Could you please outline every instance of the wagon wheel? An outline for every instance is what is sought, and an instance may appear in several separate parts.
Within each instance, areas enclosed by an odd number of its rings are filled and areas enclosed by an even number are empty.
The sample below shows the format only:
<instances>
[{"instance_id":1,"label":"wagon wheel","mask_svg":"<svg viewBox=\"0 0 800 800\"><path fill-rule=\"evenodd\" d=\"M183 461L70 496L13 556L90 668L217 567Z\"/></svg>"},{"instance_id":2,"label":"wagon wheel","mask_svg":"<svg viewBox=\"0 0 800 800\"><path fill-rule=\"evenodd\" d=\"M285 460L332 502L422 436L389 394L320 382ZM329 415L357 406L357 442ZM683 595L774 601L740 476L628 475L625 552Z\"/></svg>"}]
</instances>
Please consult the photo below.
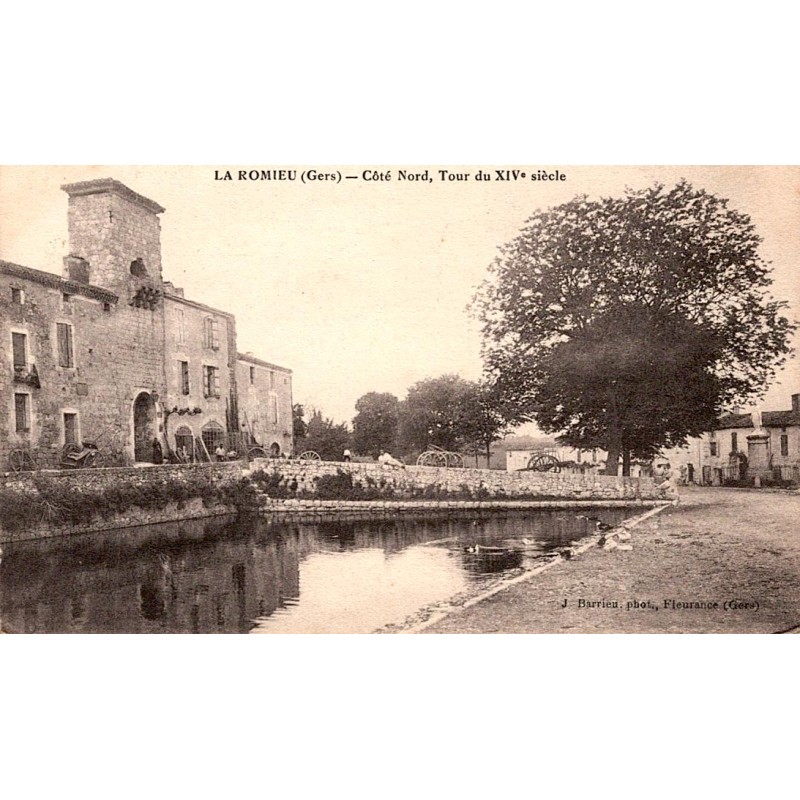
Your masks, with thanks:
<instances>
[{"instance_id":1,"label":"wagon wheel","mask_svg":"<svg viewBox=\"0 0 800 800\"><path fill-rule=\"evenodd\" d=\"M302 460L307 460L320 461L321 459L320 455L317 452L310 450L301 453L298 457Z\"/></svg>"},{"instance_id":2,"label":"wagon wheel","mask_svg":"<svg viewBox=\"0 0 800 800\"><path fill-rule=\"evenodd\" d=\"M267 458L267 453L265 449L259 446L255 446L248 449L247 454L248 459L263 458Z\"/></svg>"},{"instance_id":3,"label":"wagon wheel","mask_svg":"<svg viewBox=\"0 0 800 800\"><path fill-rule=\"evenodd\" d=\"M32 460L28 452L22 449L16 449L11 451L9 458L10 469L14 472L19 472L25 470L29 470L33 468Z\"/></svg>"},{"instance_id":4,"label":"wagon wheel","mask_svg":"<svg viewBox=\"0 0 800 800\"><path fill-rule=\"evenodd\" d=\"M447 466L445 453L438 450L430 450L422 453L417 460L417 465L422 466L429 466L438 467Z\"/></svg>"},{"instance_id":5,"label":"wagon wheel","mask_svg":"<svg viewBox=\"0 0 800 800\"><path fill-rule=\"evenodd\" d=\"M460 453L452 452L448 452L446 455L446 466L456 468L464 468L464 461L462 456Z\"/></svg>"},{"instance_id":6,"label":"wagon wheel","mask_svg":"<svg viewBox=\"0 0 800 800\"><path fill-rule=\"evenodd\" d=\"M90 460L86 466L97 468L101 468L106 466L106 458L105 454L99 451L95 451L93 455L89 456Z\"/></svg>"},{"instance_id":7,"label":"wagon wheel","mask_svg":"<svg viewBox=\"0 0 800 800\"><path fill-rule=\"evenodd\" d=\"M527 469L542 472L560 472L560 463L556 457L550 454L540 454L532 456L527 465Z\"/></svg>"}]
</instances>

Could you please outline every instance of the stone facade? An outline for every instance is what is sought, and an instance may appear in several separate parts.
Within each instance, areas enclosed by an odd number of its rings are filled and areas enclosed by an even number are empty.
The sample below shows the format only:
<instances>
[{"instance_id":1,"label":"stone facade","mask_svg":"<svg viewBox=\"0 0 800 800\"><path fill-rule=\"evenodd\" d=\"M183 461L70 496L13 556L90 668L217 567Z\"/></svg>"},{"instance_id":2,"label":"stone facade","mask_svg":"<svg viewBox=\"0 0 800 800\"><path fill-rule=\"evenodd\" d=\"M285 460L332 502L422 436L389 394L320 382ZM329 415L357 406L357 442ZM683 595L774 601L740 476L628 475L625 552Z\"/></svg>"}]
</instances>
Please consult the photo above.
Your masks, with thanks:
<instances>
[{"instance_id":1,"label":"stone facade","mask_svg":"<svg viewBox=\"0 0 800 800\"><path fill-rule=\"evenodd\" d=\"M237 365L237 378L240 422L243 430L254 439L262 444L271 456L291 455L293 447L292 376L289 370L263 361L249 354L239 354Z\"/></svg>"},{"instance_id":2,"label":"stone facade","mask_svg":"<svg viewBox=\"0 0 800 800\"><path fill-rule=\"evenodd\" d=\"M737 477L737 471L745 469L750 455L748 451L748 438L756 433L752 413L732 413L721 417L716 430L704 435L699 441L698 448L700 452L702 483L715 484ZM769 470L774 472L776 477L782 475L787 479L797 480L800 475L800 393L791 395L791 409L762 412L762 426L766 439L766 462Z\"/></svg>"},{"instance_id":3,"label":"stone facade","mask_svg":"<svg viewBox=\"0 0 800 800\"><path fill-rule=\"evenodd\" d=\"M68 195L69 253L64 259L62 276L0 260L0 459L0 471L9 469L12 450L32 454L36 467L57 467L65 443L95 440L109 464L145 462L173 454L181 443L190 445L190 457L203 449L195 444L222 441L235 448L241 433L237 387L237 349L235 319L231 314L191 301L162 276L159 216L165 209L114 180L104 179L62 186ZM270 391L262 395L248 390L247 403L251 416L267 418L272 401ZM277 367L283 377L276 388L280 409L291 408L291 371ZM292 448L290 440L280 439L282 452Z\"/></svg>"}]
</instances>

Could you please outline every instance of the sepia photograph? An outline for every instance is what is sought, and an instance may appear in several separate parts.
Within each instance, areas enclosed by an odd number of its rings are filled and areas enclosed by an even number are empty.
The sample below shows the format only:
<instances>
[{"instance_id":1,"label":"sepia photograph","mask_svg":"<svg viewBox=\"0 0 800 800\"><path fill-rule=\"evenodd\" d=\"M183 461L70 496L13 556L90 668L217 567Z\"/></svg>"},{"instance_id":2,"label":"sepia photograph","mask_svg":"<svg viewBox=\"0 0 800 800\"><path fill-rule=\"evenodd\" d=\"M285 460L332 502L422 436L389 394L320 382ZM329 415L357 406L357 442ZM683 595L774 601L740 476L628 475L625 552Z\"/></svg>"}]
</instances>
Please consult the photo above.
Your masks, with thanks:
<instances>
[{"instance_id":1,"label":"sepia photograph","mask_svg":"<svg viewBox=\"0 0 800 800\"><path fill-rule=\"evenodd\" d=\"M0 166L0 633L90 634L732 634L800 633L800 372L796 355L800 314L800 168L791 166L313 165Z\"/></svg>"}]
</instances>

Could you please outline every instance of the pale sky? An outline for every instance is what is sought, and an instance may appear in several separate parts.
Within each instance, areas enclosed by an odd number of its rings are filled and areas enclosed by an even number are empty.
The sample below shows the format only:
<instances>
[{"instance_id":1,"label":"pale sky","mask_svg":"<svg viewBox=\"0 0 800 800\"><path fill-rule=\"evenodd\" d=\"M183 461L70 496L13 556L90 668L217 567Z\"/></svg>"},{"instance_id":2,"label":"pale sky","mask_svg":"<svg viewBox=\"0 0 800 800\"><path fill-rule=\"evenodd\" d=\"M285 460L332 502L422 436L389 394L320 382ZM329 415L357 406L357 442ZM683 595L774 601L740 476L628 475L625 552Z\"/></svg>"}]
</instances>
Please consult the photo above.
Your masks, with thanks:
<instances>
[{"instance_id":1,"label":"pale sky","mask_svg":"<svg viewBox=\"0 0 800 800\"><path fill-rule=\"evenodd\" d=\"M215 173L252 167L212 167L94 166L0 167L0 258L60 274L62 257L67 254L67 195L59 189L63 183L111 176L161 205L163 276L186 290L186 297L236 314L239 349L294 370L294 401L321 409L337 421L352 421L356 399L369 391L392 392L402 399L412 382L449 372L476 380L481 373L479 329L465 310L501 243L513 239L533 210L567 201L578 194L619 195L627 185L638 189L659 181L671 185L682 178L730 200L733 207L750 215L764 240L762 253L775 269L774 296L793 302L793 315L800 318L800 282L796 276L800 244L800 167L556 167L568 176L564 182L534 182L528 178L540 165L504 165L477 167L429 167L430 184L397 180L398 167L376 167L392 173L392 181L300 182L299 173L296 182L215 180ZM766 396L764 408L790 408L790 394L800 391L799 361L795 358ZM479 169L492 175L499 169L522 169L527 179L506 182L473 180ZM438 169L471 174L468 181L439 181ZM365 167L318 167L319 171L361 175ZM253 169L277 169L288 165L269 165Z\"/></svg>"}]
</instances>

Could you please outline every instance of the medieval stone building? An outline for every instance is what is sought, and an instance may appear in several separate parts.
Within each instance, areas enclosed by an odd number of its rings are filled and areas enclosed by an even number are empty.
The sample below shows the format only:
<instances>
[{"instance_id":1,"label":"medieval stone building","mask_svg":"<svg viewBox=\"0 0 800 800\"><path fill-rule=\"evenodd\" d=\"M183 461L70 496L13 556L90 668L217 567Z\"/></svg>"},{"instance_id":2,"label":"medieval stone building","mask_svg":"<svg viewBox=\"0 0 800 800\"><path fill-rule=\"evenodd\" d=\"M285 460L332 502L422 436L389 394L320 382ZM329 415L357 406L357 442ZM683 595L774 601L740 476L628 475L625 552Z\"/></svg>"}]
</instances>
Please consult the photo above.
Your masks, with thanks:
<instances>
[{"instance_id":1,"label":"medieval stone building","mask_svg":"<svg viewBox=\"0 0 800 800\"><path fill-rule=\"evenodd\" d=\"M103 179L62 186L69 196L69 255L65 257L62 276L0 260L0 471L7 469L13 452L17 460L21 451L40 467L57 467L65 444L95 441L110 463L148 462L159 456L204 457L221 445L228 450L256 444L277 455L292 451L292 371L238 353L234 315L190 300L162 276L159 216L165 209L115 180Z\"/></svg>"}]
</instances>

